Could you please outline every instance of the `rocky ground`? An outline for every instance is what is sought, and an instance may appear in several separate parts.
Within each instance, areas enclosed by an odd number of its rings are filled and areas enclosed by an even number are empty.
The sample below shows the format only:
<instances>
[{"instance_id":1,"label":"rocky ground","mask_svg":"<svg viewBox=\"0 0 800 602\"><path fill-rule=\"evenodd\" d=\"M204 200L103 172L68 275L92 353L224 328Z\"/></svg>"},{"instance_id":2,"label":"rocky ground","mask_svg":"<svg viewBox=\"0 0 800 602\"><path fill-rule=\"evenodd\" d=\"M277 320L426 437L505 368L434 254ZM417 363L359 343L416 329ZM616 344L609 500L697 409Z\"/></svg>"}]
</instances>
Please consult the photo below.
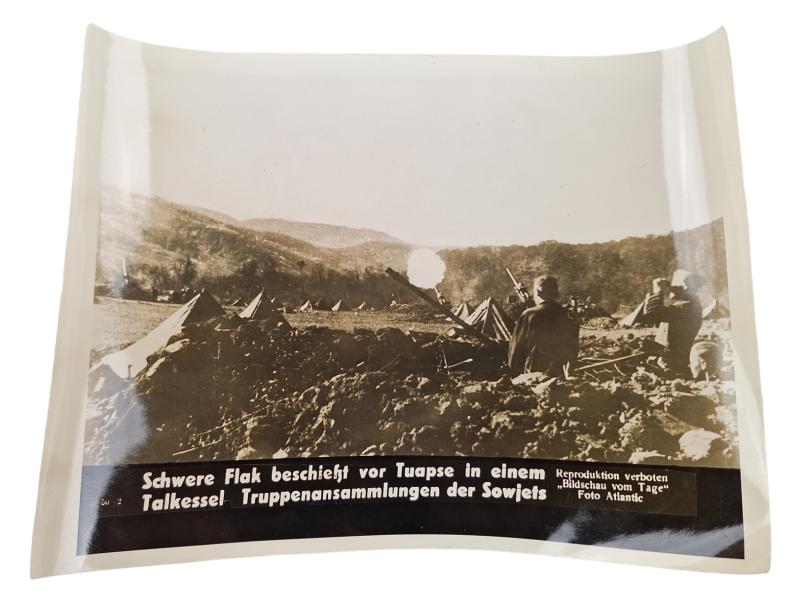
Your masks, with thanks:
<instances>
[{"instance_id":1,"label":"rocky ground","mask_svg":"<svg viewBox=\"0 0 800 602\"><path fill-rule=\"evenodd\" d=\"M300 329L224 318L189 327L162 352L151 358L149 366L134 382L107 386L89 401L85 453L86 463L154 462L380 454L435 454L520 457L728 467L738 465L734 388L731 373L724 369L730 358L725 328L715 334L725 349L721 380L697 382L676 377L647 355L629 363L579 372L557 379L535 372L512 379L504 373L505 349L428 333L406 333L395 328L346 332L323 328ZM653 350L652 337L593 330L581 337L581 354L587 365L600 359Z\"/></svg>"}]
</instances>

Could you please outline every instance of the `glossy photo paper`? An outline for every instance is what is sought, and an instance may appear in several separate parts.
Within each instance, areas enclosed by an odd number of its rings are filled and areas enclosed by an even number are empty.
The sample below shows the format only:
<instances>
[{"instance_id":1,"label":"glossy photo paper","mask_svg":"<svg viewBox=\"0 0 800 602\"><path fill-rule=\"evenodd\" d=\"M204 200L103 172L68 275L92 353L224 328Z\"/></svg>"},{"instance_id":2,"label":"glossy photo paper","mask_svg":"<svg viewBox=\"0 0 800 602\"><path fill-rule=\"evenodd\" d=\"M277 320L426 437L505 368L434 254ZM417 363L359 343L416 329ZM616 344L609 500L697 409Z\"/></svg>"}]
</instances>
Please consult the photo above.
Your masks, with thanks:
<instances>
[{"instance_id":1,"label":"glossy photo paper","mask_svg":"<svg viewBox=\"0 0 800 602\"><path fill-rule=\"evenodd\" d=\"M461 547L522 551L678 568L739 573L766 571L769 565L769 517L747 230L730 61L724 31L684 47L627 56L554 57L224 54L156 47L89 28L87 39L63 296L32 557L32 575L257 554L394 547Z\"/></svg>"}]
</instances>

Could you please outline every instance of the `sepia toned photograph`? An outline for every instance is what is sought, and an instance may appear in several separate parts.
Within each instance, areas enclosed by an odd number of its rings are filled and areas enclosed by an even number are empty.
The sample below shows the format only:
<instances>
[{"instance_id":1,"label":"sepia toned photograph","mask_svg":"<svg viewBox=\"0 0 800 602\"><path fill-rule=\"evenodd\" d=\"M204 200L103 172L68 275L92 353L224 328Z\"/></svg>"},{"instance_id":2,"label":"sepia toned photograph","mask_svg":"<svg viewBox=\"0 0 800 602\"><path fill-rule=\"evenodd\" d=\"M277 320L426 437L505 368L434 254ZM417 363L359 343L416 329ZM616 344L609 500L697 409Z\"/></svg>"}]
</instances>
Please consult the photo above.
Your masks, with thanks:
<instances>
[{"instance_id":1,"label":"sepia toned photograph","mask_svg":"<svg viewBox=\"0 0 800 602\"><path fill-rule=\"evenodd\" d=\"M206 52L149 45L92 27L87 32L65 276L31 566L34 575L260 553L426 546L523 551L705 570L757 572L769 565L769 534L749 258L727 40L721 31L689 45L640 54L589 57L251 54Z\"/></svg>"},{"instance_id":2,"label":"sepia toned photograph","mask_svg":"<svg viewBox=\"0 0 800 602\"><path fill-rule=\"evenodd\" d=\"M561 60L514 57L215 55L158 49L117 40L109 54L127 68L109 72L98 205L98 229L83 451L85 465L390 455L506 457L653 465L735 468L739 463L734 362L721 186L698 169L708 126L684 109L694 101L684 76L695 49L606 58Z\"/></svg>"}]
</instances>

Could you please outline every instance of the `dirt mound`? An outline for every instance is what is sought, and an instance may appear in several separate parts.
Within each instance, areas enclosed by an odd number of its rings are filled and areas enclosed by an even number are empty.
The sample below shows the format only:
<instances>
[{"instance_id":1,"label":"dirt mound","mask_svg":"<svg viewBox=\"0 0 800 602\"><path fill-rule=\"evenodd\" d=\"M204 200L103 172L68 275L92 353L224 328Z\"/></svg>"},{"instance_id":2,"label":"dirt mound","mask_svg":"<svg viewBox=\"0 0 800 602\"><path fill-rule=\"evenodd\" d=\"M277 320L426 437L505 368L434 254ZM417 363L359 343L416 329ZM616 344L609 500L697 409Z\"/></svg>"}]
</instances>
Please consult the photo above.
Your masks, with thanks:
<instances>
[{"instance_id":1,"label":"dirt mound","mask_svg":"<svg viewBox=\"0 0 800 602\"><path fill-rule=\"evenodd\" d=\"M425 333L407 333L391 328L346 332L322 328L295 330L285 324L220 318L187 327L164 351L148 359L148 367L134 381L91 401L85 452L87 463L142 462L379 454L431 454L530 457L621 462L729 466L737 465L735 408L732 382L701 382L677 379L659 367L648 363L558 379L535 373L512 379L504 374L505 348ZM651 349L653 344L647 337L611 338L591 335L582 339L583 354L590 358L617 357Z\"/></svg>"},{"instance_id":2,"label":"dirt mound","mask_svg":"<svg viewBox=\"0 0 800 602\"><path fill-rule=\"evenodd\" d=\"M384 373L397 380L411 373L434 377L445 368L445 356L450 365L468 361L469 370L483 378L496 377L504 350L485 350L470 342L450 339L429 333L408 333L392 328L346 332L322 328L295 330L281 322L220 318L186 327L180 335L172 338L164 351L148 358L148 367L132 382L121 381L117 390L104 389L102 398L90 398L90 417L87 421L86 460L92 463L124 461L132 462L235 457L241 452L243 436L252 417L261 425L271 421L288 429L287 418L296 419L309 398L300 394L340 374Z\"/></svg>"}]
</instances>

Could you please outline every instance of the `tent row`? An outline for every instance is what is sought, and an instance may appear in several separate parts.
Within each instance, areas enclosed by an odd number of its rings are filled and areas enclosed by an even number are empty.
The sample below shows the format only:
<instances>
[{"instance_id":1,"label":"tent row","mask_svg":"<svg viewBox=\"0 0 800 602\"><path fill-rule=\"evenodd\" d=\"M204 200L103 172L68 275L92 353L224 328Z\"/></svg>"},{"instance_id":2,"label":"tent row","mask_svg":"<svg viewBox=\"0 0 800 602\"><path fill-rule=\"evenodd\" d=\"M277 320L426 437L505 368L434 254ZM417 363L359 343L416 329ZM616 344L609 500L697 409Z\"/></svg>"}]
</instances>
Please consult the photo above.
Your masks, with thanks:
<instances>
[{"instance_id":1,"label":"tent row","mask_svg":"<svg viewBox=\"0 0 800 602\"><path fill-rule=\"evenodd\" d=\"M320 299L315 302L309 299L294 309L289 305L285 305L283 308L286 313L299 312L322 311L330 311L334 312L351 310L358 311L370 310L374 308L367 305L365 301L352 307L346 304L343 299L339 299L335 303L331 304L323 299ZM244 307L248 303L240 297L230 304L231 307ZM271 302L275 305L276 299L272 297Z\"/></svg>"},{"instance_id":2,"label":"tent row","mask_svg":"<svg viewBox=\"0 0 800 602\"><path fill-rule=\"evenodd\" d=\"M147 368L149 358L167 348L173 338L182 333L185 326L203 322L215 317L225 316L225 311L216 299L204 289L143 337L127 347L104 356L90 371L90 392L97 392L108 379L123 380L135 378ZM491 296L473 310L466 302L458 310L459 317L485 335L500 340L509 340L513 329L513 322L498 303ZM238 314L239 319L265 321L276 323L286 323L285 318L262 289ZM297 311L311 311L315 309L311 302L307 301ZM330 310L337 311L341 310L343 302L339 301ZM366 302L354 309L366 309Z\"/></svg>"},{"instance_id":3,"label":"tent row","mask_svg":"<svg viewBox=\"0 0 800 602\"><path fill-rule=\"evenodd\" d=\"M508 315L499 303L493 297L489 297L475 308L465 301L453 312L461 319L488 337L500 340L510 340L514 327L514 322ZM275 315L282 318L272 303L265 299L263 289L239 315L242 319L263 319ZM311 312L324 308L322 303L313 303L308 300L297 309L298 312ZM342 311L346 309L341 299L328 309L333 312ZM367 302L363 302L352 310L356 311L367 309ZM396 305L396 301L391 301Z\"/></svg>"},{"instance_id":4,"label":"tent row","mask_svg":"<svg viewBox=\"0 0 800 602\"><path fill-rule=\"evenodd\" d=\"M176 339L187 325L204 322L211 318L225 316L225 311L211 294L203 290L186 303L142 338L121 350L105 355L90 371L90 391L94 393L101 389L108 380L123 381L134 378L148 368L148 358L172 346L180 347L181 341ZM475 308L463 301L453 312L458 318L484 336L501 341L509 341L516 325L499 303L492 297L488 297ZM254 320L276 324L288 324L283 315L262 289L237 315L240 320ZM713 319L729 316L729 312L717 299L703 309L703 318ZM621 325L634 325L642 323L645 311L643 302L621 321ZM326 306L307 300L297 311L313 311ZM328 307L328 311L343 311L345 306L340 300ZM367 309L366 303L361 303L355 310Z\"/></svg>"},{"instance_id":5,"label":"tent row","mask_svg":"<svg viewBox=\"0 0 800 602\"><path fill-rule=\"evenodd\" d=\"M323 300L319 300L315 303L309 299L302 304L297 309L298 312L327 311L335 312L352 310L353 311L362 311L374 309L374 308L368 306L366 302L363 302L358 305L351 308L341 299L335 302L333 305L329 306Z\"/></svg>"},{"instance_id":6,"label":"tent row","mask_svg":"<svg viewBox=\"0 0 800 602\"><path fill-rule=\"evenodd\" d=\"M147 368L149 357L167 348L171 339L182 333L185 326L206 321L211 318L225 316L225 311L211 294L203 290L143 337L125 348L105 356L91 369L90 391L98 390L107 378L124 379L134 378ZM482 334L493 339L507 341L511 338L515 324L502 307L493 297L489 297L474 308L465 301L452 313ZM276 324L287 322L263 289L237 314L240 319L266 321ZM715 299L703 309L703 319L716 319L730 316L730 311ZM619 323L624 326L632 326L643 322L645 310L643 302ZM312 311L319 309L309 299L297 311ZM340 300L330 307L330 311L343 311L345 304ZM366 303L361 303L355 310L367 309Z\"/></svg>"}]
</instances>

